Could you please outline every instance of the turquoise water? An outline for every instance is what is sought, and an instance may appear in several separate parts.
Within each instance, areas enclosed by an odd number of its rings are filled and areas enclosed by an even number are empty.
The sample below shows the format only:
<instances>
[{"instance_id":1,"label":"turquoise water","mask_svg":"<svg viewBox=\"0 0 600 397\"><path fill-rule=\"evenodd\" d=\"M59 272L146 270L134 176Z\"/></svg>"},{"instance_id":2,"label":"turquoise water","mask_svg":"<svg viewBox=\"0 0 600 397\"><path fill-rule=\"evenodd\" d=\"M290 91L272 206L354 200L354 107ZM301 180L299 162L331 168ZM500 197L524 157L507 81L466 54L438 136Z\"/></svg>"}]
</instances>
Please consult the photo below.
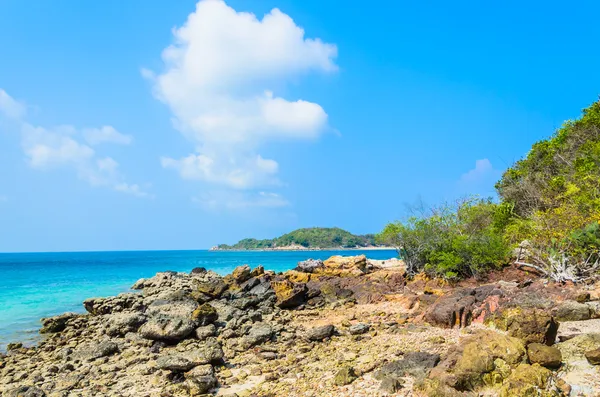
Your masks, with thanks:
<instances>
[{"instance_id":1,"label":"turquoise water","mask_svg":"<svg viewBox=\"0 0 600 397\"><path fill-rule=\"evenodd\" d=\"M188 272L195 267L204 267L221 274L227 274L237 266L247 264L254 267L260 264L269 270L284 271L295 267L297 262L310 258L325 259L333 255L353 255L364 254L373 259L385 259L395 256L395 251L374 251L240 252L181 251L46 253L0 254L0 350L8 343L14 341L32 343L38 338L39 318L60 314L68 311L83 312L82 302L87 298L114 295L127 291L136 280L153 276L156 272L170 270Z\"/></svg>"}]
</instances>

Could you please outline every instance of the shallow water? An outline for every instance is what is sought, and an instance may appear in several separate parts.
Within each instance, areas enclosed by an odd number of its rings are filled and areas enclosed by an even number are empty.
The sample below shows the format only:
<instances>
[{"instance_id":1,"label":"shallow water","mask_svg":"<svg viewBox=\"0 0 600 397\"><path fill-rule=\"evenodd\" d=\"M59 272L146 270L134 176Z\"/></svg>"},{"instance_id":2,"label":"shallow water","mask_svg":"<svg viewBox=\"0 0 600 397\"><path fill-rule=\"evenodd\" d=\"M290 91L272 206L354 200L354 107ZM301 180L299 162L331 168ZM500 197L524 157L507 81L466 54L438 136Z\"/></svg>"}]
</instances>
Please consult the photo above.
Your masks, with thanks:
<instances>
[{"instance_id":1,"label":"shallow water","mask_svg":"<svg viewBox=\"0 0 600 397\"><path fill-rule=\"evenodd\" d=\"M91 297L115 295L126 291L138 279L152 276L159 271L171 270L188 272L195 267L204 267L224 275L231 272L237 265L248 264L253 267L263 265L267 270L284 271L295 267L297 262L310 258L325 259L333 255L353 255L364 254L373 259L386 259L396 256L395 251L374 250L370 251L303 251L281 252L230 252L196 251L151 251L117 252L51 253L0 254L0 351L10 342L18 341L33 344L39 337L40 318L68 312L84 312L82 301Z\"/></svg>"}]
</instances>

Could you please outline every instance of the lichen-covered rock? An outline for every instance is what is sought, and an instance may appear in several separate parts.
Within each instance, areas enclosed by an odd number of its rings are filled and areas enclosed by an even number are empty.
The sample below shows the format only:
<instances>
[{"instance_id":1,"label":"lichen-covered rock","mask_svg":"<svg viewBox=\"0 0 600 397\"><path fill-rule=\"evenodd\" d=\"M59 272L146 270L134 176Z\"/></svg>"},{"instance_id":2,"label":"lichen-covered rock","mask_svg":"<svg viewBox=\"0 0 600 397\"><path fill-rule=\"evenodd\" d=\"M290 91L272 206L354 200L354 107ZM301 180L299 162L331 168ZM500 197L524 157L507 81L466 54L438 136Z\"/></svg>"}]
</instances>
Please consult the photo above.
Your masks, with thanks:
<instances>
[{"instance_id":1,"label":"lichen-covered rock","mask_svg":"<svg viewBox=\"0 0 600 397\"><path fill-rule=\"evenodd\" d=\"M575 301L565 301L556 308L556 312L555 317L560 321L578 321L587 320L591 318L591 311L589 306L583 303L579 303Z\"/></svg>"},{"instance_id":2,"label":"lichen-covered rock","mask_svg":"<svg viewBox=\"0 0 600 397\"><path fill-rule=\"evenodd\" d=\"M281 281L272 281L271 285L277 297L277 305L282 308L293 308L305 303L307 289L305 284L295 283L285 280Z\"/></svg>"},{"instance_id":3,"label":"lichen-covered rock","mask_svg":"<svg viewBox=\"0 0 600 397\"><path fill-rule=\"evenodd\" d=\"M335 328L333 325L326 325L317 327L310 329L306 332L306 338L311 341L321 341L333 335Z\"/></svg>"},{"instance_id":4,"label":"lichen-covered rock","mask_svg":"<svg viewBox=\"0 0 600 397\"><path fill-rule=\"evenodd\" d=\"M201 326L205 326L215 322L218 318L218 315L216 309L208 303L206 303L199 306L192 312L191 317L197 324Z\"/></svg>"},{"instance_id":5,"label":"lichen-covered rock","mask_svg":"<svg viewBox=\"0 0 600 397\"><path fill-rule=\"evenodd\" d=\"M334 380L334 384L339 386L343 386L347 385L351 383L358 378L353 367L349 366L343 366L335 375Z\"/></svg>"},{"instance_id":6,"label":"lichen-covered rock","mask_svg":"<svg viewBox=\"0 0 600 397\"><path fill-rule=\"evenodd\" d=\"M530 365L528 364L520 364L508 377L505 381L500 391L500 397L558 397L560 394L556 391L548 388L552 374L549 370L537 364Z\"/></svg>"},{"instance_id":7,"label":"lichen-covered rock","mask_svg":"<svg viewBox=\"0 0 600 397\"><path fill-rule=\"evenodd\" d=\"M216 328L214 324L209 324L209 325L198 327L195 332L196 336L198 340L202 341L208 338L216 335Z\"/></svg>"},{"instance_id":8,"label":"lichen-covered rock","mask_svg":"<svg viewBox=\"0 0 600 397\"><path fill-rule=\"evenodd\" d=\"M175 299L158 299L153 301L148 307L145 314L149 316L158 315L163 315L173 317L178 317L191 319L194 312L199 306L196 301L186 296Z\"/></svg>"},{"instance_id":9,"label":"lichen-covered rock","mask_svg":"<svg viewBox=\"0 0 600 397\"><path fill-rule=\"evenodd\" d=\"M473 390L485 384L496 385L502 382L510 372L510 368L522 362L526 352L524 344L521 340L494 331L478 330L475 334L462 340L459 344L452 348L439 364L430 373L430 378L437 379L458 390Z\"/></svg>"},{"instance_id":10,"label":"lichen-covered rock","mask_svg":"<svg viewBox=\"0 0 600 397\"><path fill-rule=\"evenodd\" d=\"M251 278L251 270L250 266L246 265L242 265L244 266L239 266L234 269L231 275L233 280L238 284L240 284L246 281Z\"/></svg>"},{"instance_id":11,"label":"lichen-covered rock","mask_svg":"<svg viewBox=\"0 0 600 397\"><path fill-rule=\"evenodd\" d=\"M125 310L134 310L139 311L143 310L143 297L136 293L124 293L113 297L101 298L94 298L86 299L83 303L85 310L93 315L100 315L121 312Z\"/></svg>"},{"instance_id":12,"label":"lichen-covered rock","mask_svg":"<svg viewBox=\"0 0 600 397\"><path fill-rule=\"evenodd\" d=\"M323 267L318 267L313 270L313 273L323 275L341 277L354 277L364 275L367 271L368 262L365 255L361 255L352 257L337 256L333 256L323 262Z\"/></svg>"},{"instance_id":13,"label":"lichen-covered rock","mask_svg":"<svg viewBox=\"0 0 600 397\"><path fill-rule=\"evenodd\" d=\"M555 343L559 325L547 311L529 308L507 308L497 315L494 316L489 322L499 329L506 332L511 336L522 339L526 344L531 343L542 343L550 346Z\"/></svg>"},{"instance_id":14,"label":"lichen-covered rock","mask_svg":"<svg viewBox=\"0 0 600 397\"><path fill-rule=\"evenodd\" d=\"M274 332L273 328L269 324L263 323L255 323L250 329L247 335L242 338L241 345L246 349L256 345L261 344L268 341L273 336Z\"/></svg>"},{"instance_id":15,"label":"lichen-covered rock","mask_svg":"<svg viewBox=\"0 0 600 397\"><path fill-rule=\"evenodd\" d=\"M530 364L539 364L544 367L554 369L560 367L562 360L562 355L559 349L555 347L548 346L538 343L532 343L527 346L527 353L529 360Z\"/></svg>"},{"instance_id":16,"label":"lichen-covered rock","mask_svg":"<svg viewBox=\"0 0 600 397\"><path fill-rule=\"evenodd\" d=\"M164 370L168 370L174 372L185 372L190 370L196 366L193 362L182 356L178 355L171 355L167 356L163 356L159 357L156 361L157 368Z\"/></svg>"},{"instance_id":17,"label":"lichen-covered rock","mask_svg":"<svg viewBox=\"0 0 600 397\"><path fill-rule=\"evenodd\" d=\"M220 278L213 278L213 279L202 281L198 281L196 284L196 290L212 298L218 298L226 291L228 287L226 283Z\"/></svg>"}]
</instances>

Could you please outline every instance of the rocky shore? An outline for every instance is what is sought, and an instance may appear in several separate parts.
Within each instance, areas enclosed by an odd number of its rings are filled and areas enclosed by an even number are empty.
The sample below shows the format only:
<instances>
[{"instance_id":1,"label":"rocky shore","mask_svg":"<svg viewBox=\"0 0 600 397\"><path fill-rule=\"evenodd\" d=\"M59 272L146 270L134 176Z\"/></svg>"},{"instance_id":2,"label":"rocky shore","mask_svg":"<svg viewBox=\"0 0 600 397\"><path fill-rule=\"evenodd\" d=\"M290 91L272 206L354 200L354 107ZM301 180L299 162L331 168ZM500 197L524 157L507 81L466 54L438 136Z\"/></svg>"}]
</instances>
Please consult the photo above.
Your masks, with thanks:
<instances>
[{"instance_id":1,"label":"rocky shore","mask_svg":"<svg viewBox=\"0 0 600 397\"><path fill-rule=\"evenodd\" d=\"M0 355L0 391L3 396L146 396L150 397L189 396L497 396L600 396L600 284L578 285L556 285L511 267L484 280L466 280L454 286L422 276L408 278L401 260L371 261L362 256L336 257L323 261L301 261L296 269L280 274L242 265L225 278L199 267L188 273L164 272L137 282L132 288L138 292L84 301L87 314L67 314L42 320L42 331L47 336L36 348L12 344L5 355Z\"/></svg>"}]
</instances>

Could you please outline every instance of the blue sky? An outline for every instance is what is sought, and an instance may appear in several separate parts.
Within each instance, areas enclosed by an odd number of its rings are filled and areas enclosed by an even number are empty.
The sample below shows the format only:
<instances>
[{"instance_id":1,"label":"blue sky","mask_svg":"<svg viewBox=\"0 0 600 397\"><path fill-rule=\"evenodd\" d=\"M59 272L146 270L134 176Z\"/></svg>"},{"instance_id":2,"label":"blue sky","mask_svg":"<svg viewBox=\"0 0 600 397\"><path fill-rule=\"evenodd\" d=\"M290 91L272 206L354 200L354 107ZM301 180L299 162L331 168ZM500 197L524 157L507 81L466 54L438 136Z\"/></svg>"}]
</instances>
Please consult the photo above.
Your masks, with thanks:
<instances>
[{"instance_id":1,"label":"blue sky","mask_svg":"<svg viewBox=\"0 0 600 397\"><path fill-rule=\"evenodd\" d=\"M246 237L270 238L299 227L339 226L356 233L377 232L389 221L404 217L407 205L421 199L430 205L471 193L490 195L501 171L525 154L532 143L549 135L566 119L574 118L600 94L600 58L596 17L600 12L598 2L501 2L371 2L353 6L341 1L256 0L151 2L138 0L93 2L28 0L2 0L0 8L0 251L45 251L159 249L200 249Z\"/></svg>"}]
</instances>

